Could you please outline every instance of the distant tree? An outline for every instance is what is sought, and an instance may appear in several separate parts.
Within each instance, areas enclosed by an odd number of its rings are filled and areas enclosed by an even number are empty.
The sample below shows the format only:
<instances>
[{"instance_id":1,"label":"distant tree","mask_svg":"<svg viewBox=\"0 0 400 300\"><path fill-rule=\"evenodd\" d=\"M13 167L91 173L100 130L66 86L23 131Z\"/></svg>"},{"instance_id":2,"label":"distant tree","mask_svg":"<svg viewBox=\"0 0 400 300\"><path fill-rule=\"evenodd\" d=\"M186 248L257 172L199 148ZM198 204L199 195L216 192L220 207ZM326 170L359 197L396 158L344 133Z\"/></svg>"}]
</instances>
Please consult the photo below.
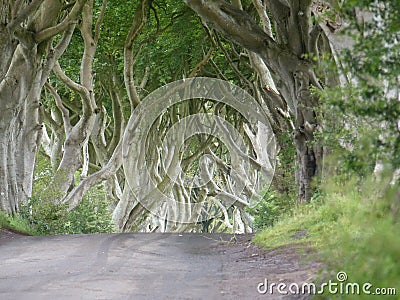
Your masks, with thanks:
<instances>
[{"instance_id":1,"label":"distant tree","mask_svg":"<svg viewBox=\"0 0 400 300\"><path fill-rule=\"evenodd\" d=\"M346 1L340 11L342 16L348 21L343 35L351 42L338 53L336 60L341 62L333 67L331 63L326 63L326 68L338 71L341 75L341 85L323 91L321 95L324 106L326 127L322 134L327 144L336 154L337 161L331 170L340 174L345 181L354 176L361 180L372 175L392 176L392 183L397 183L399 178L400 158L399 153L400 141L399 128L400 106L399 78L400 70L398 64L394 63L400 55L400 48L399 17L396 12L400 9L398 1L385 2L381 1Z\"/></svg>"}]
</instances>

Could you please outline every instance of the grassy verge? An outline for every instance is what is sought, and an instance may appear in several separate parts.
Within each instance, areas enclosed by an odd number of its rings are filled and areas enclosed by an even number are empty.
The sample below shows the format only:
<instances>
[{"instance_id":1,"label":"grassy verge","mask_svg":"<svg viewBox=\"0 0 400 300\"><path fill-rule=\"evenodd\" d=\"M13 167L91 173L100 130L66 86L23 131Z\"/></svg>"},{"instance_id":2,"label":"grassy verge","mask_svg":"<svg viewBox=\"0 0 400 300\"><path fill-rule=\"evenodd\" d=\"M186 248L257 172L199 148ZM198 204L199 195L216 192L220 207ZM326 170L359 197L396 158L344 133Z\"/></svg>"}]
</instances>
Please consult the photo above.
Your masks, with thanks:
<instances>
[{"instance_id":1,"label":"grassy verge","mask_svg":"<svg viewBox=\"0 0 400 300\"><path fill-rule=\"evenodd\" d=\"M399 299L400 287L400 198L399 190L382 181L367 180L361 185L351 181L345 186L333 185L325 191L324 196L305 205L297 207L289 214L280 219L273 227L269 227L263 230L255 237L254 242L266 248L273 248L287 244L305 243L318 251L327 271L325 278L319 278L322 283L330 279L335 280L338 272L346 272L348 279L344 283L357 283L361 286L365 283L371 283L370 291L374 293L376 288L396 288L397 295L374 296L378 299ZM330 299L334 298L347 299L369 299L373 296L361 292L361 295L334 295L330 294L316 296L317 299Z\"/></svg>"},{"instance_id":2,"label":"grassy verge","mask_svg":"<svg viewBox=\"0 0 400 300\"><path fill-rule=\"evenodd\" d=\"M0 230L5 229L10 230L14 232L19 233L26 235L36 235L36 234L32 228L26 220L20 217L10 217L5 214L2 212L0 212Z\"/></svg>"}]
</instances>

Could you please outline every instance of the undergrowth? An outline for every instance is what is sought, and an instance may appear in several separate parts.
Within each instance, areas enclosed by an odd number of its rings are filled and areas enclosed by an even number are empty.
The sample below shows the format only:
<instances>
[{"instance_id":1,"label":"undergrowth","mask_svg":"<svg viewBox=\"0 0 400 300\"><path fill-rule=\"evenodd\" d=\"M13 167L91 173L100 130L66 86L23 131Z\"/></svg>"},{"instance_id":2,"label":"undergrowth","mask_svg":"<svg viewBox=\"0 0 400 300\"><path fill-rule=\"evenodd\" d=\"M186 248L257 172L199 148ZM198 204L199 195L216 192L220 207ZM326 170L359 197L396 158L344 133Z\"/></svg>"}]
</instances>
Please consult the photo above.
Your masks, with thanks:
<instances>
[{"instance_id":1,"label":"undergrowth","mask_svg":"<svg viewBox=\"0 0 400 300\"><path fill-rule=\"evenodd\" d=\"M10 217L3 212L0 212L0 229L5 229L10 230L14 232L21 233L27 235L35 235L36 233L30 225L28 221L23 218L19 216Z\"/></svg>"},{"instance_id":2,"label":"undergrowth","mask_svg":"<svg viewBox=\"0 0 400 300\"><path fill-rule=\"evenodd\" d=\"M254 242L266 248L274 248L288 244L302 243L317 250L322 261L326 268L324 277L319 279L322 283L330 279L335 280L338 272L346 272L348 278L346 282L363 284L368 283L372 284L370 291L374 292L376 288L397 288L397 293L400 293L400 270L399 266L400 252L400 189L396 186L390 185L386 179L364 179L361 184L358 179L348 180L346 184L334 182L325 186L324 194L307 204L298 206L278 221L271 227L267 227L255 237ZM318 299L330 299L334 298L347 299L371 299L371 295L362 293L358 295L338 295L326 294L314 296ZM382 299L398 299L397 296L381 295Z\"/></svg>"},{"instance_id":3,"label":"undergrowth","mask_svg":"<svg viewBox=\"0 0 400 300\"><path fill-rule=\"evenodd\" d=\"M75 234L87 234L94 233L113 232L114 228L111 216L112 212L110 208L111 203L107 198L105 187L101 184L90 189L81 200L78 206L71 210L69 209L67 204L62 204L62 196L51 189L51 183L54 175L48 158L39 154L37 160L37 165L35 171L33 190L32 197L27 199L26 203L20 206L17 214L13 216L8 216L0 211L0 228L4 228L21 233L32 235ZM79 179L77 179L75 184L79 184Z\"/></svg>"}]
</instances>

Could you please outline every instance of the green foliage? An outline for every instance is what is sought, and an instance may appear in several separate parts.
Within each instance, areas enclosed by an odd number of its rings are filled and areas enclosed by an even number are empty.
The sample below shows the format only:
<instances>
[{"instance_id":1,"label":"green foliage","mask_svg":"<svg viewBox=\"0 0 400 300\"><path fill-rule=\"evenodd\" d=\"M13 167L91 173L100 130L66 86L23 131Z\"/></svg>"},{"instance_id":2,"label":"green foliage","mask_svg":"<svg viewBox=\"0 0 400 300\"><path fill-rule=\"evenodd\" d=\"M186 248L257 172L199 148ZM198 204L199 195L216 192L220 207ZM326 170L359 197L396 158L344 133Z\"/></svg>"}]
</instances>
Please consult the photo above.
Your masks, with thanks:
<instances>
[{"instance_id":1,"label":"green foliage","mask_svg":"<svg viewBox=\"0 0 400 300\"><path fill-rule=\"evenodd\" d=\"M63 220L66 214L66 207L59 205L46 201L42 201L37 198L32 198L28 200L27 206L26 204L20 208L20 216L25 219L29 221L33 229L37 234L41 235L50 234L61 233L63 228Z\"/></svg>"},{"instance_id":2,"label":"green foliage","mask_svg":"<svg viewBox=\"0 0 400 300\"><path fill-rule=\"evenodd\" d=\"M268 227L273 226L282 216L293 208L295 204L295 198L287 194L282 194L278 192L272 191L268 191L264 196L262 201L260 201L253 207L247 208L247 212L254 216L253 229L258 230Z\"/></svg>"},{"instance_id":3,"label":"green foliage","mask_svg":"<svg viewBox=\"0 0 400 300\"><path fill-rule=\"evenodd\" d=\"M184 2L156 1L152 4L146 24L135 42L133 51L136 55L134 71L138 82L143 78L146 68L150 68L148 84L145 91L151 91L169 82L182 78L183 74L187 73L202 59L205 36L201 24ZM108 74L116 73L122 80L123 70L123 55L125 39L129 31L138 1L127 1L117 0L108 3L101 32L100 40L97 53L96 66L97 71L100 76L105 77L103 81L109 81ZM114 23L118 19L118 26Z\"/></svg>"},{"instance_id":4,"label":"green foliage","mask_svg":"<svg viewBox=\"0 0 400 300\"><path fill-rule=\"evenodd\" d=\"M111 213L109 209L109 203L100 195L93 192L84 197L78 207L69 212L66 204L58 204L37 198L31 198L26 205L21 208L20 213L21 218L28 220L35 233L40 235L55 234L81 234L107 232L112 232L113 228L111 220Z\"/></svg>"},{"instance_id":5,"label":"green foliage","mask_svg":"<svg viewBox=\"0 0 400 300\"><path fill-rule=\"evenodd\" d=\"M76 208L69 213L68 220L65 225L69 233L91 233L112 232L114 227L111 218L110 202L106 199L103 187L98 187L93 189L86 195L77 208Z\"/></svg>"},{"instance_id":6,"label":"green foliage","mask_svg":"<svg viewBox=\"0 0 400 300\"><path fill-rule=\"evenodd\" d=\"M395 287L399 290L400 271L398 264L400 249L400 187L397 180L393 174L395 169L400 167L400 132L397 127L400 116L400 105L398 99L398 78L400 71L397 61L400 53L399 38L399 1L366 1L353 0L345 3L342 9L353 21L354 7L368 8L375 16L368 22L361 24L354 21L349 28L355 43L352 49L339 55L343 64L340 73L348 75L349 83L344 87L325 88L319 95L322 106L319 113L323 130L316 134L316 140L323 143L331 155L324 160L324 180L320 194L307 204L299 205L257 235L254 241L268 248L273 248L288 244L305 244L318 250L320 259L325 265L326 271L320 281L324 282L335 277L339 271L345 271L349 277L348 282L364 283L369 282L375 287ZM353 299L355 295L322 295L317 299ZM337 73L337 69L332 68L332 59L324 65L325 69ZM382 164L383 170L374 174L378 162ZM356 298L371 299L371 295L361 295ZM385 296L385 299L397 299L397 297Z\"/></svg>"},{"instance_id":7,"label":"green foliage","mask_svg":"<svg viewBox=\"0 0 400 300\"><path fill-rule=\"evenodd\" d=\"M69 234L88 233L113 232L113 226L111 218L111 213L110 204L106 197L106 193L102 185L93 188L89 190L76 208L69 212L67 204L60 204L61 197L56 191L52 191L48 186L54 176L48 159L44 156L38 155L34 178L33 196L25 205L21 207L19 218L26 221L35 234L43 235L50 234Z\"/></svg>"},{"instance_id":8,"label":"green foliage","mask_svg":"<svg viewBox=\"0 0 400 300\"><path fill-rule=\"evenodd\" d=\"M19 216L15 216L11 217L0 211L0 229L4 228L12 231L28 235L33 235L35 234L27 220Z\"/></svg>"},{"instance_id":9,"label":"green foliage","mask_svg":"<svg viewBox=\"0 0 400 300\"><path fill-rule=\"evenodd\" d=\"M0 228L8 228L9 224L10 224L9 220L6 214L2 212L0 212Z\"/></svg>"},{"instance_id":10,"label":"green foliage","mask_svg":"<svg viewBox=\"0 0 400 300\"><path fill-rule=\"evenodd\" d=\"M295 147L293 143L293 139L292 132L282 132L277 138L277 142L281 149L277 155L275 175L272 182L272 189L277 191L280 194L285 194L289 197L295 198L297 194L297 188L295 176L296 170L297 169L296 165L297 155Z\"/></svg>"},{"instance_id":11,"label":"green foliage","mask_svg":"<svg viewBox=\"0 0 400 300\"><path fill-rule=\"evenodd\" d=\"M368 156L361 159L369 162L379 160L390 165L394 169L400 167L400 132L398 128L398 121L400 117L400 109L398 81L400 68L397 62L400 55L400 33L399 29L400 19L398 12L400 8L399 1L376 1L368 0L362 1L354 0L345 2L341 13L351 21L346 34L352 36L355 42L352 48L339 53L339 57L342 63L340 73L346 75L349 82L346 87L338 87L324 90L321 94L321 100L324 106L322 112L324 119L325 130L322 139L331 147L338 145L348 152L349 166L364 171L364 167L359 167L360 160L357 156L368 151ZM372 14L362 22L354 17L354 11L356 7ZM327 62L327 68L333 71L331 63ZM366 143L369 149L365 151Z\"/></svg>"},{"instance_id":12,"label":"green foliage","mask_svg":"<svg viewBox=\"0 0 400 300\"><path fill-rule=\"evenodd\" d=\"M388 98L382 98L377 102L371 102L362 95L363 86L357 85L358 86L350 85L346 87L340 88L325 89L321 94L322 109L324 116L324 129L317 135L317 139L327 147L333 151L340 151L342 156L341 159L346 172L351 170L356 172L361 175L364 173L370 174L376 161L380 161L392 165L393 169L400 166L400 136L399 132L396 128L398 119L400 115L396 116L396 109L390 106L392 99ZM377 106L382 106L379 111L376 110ZM400 108L400 105L396 104Z\"/></svg>"},{"instance_id":13,"label":"green foliage","mask_svg":"<svg viewBox=\"0 0 400 300\"><path fill-rule=\"evenodd\" d=\"M304 243L317 249L323 262L328 270L328 274L321 278L321 282L334 278L336 273L340 271L345 271L349 278L348 282L364 283L369 282L375 287L398 287L400 276L400 270L398 266L398 259L400 251L400 203L398 199L400 192L400 187L388 185L388 178L382 177L378 179L365 179L360 185L358 177L348 181L346 185L337 185L334 181L326 185L324 191L324 196L313 200L308 204L300 206L289 215L282 218L272 227L267 228L257 235L254 241L268 248L272 248L288 244ZM341 299L352 299L353 295L341 295ZM326 295L320 299L333 299L334 295ZM360 295L360 299L369 299L370 295ZM397 299L388 297L384 299Z\"/></svg>"},{"instance_id":14,"label":"green foliage","mask_svg":"<svg viewBox=\"0 0 400 300\"><path fill-rule=\"evenodd\" d=\"M400 18L398 12L400 9L400 5L399 1L352 0L345 2L342 11L347 18L352 22L348 32L352 35L356 42L354 49L351 53L346 53L348 60L353 71L358 72L357 76L364 81L368 81L370 79L362 75L369 74L375 76L376 79L382 79L384 75L390 77L399 73L400 69L399 65L396 63L399 55L400 47L399 43L400 31ZM354 18L354 10L356 7L370 13L370 15L365 18L363 22Z\"/></svg>"}]
</instances>

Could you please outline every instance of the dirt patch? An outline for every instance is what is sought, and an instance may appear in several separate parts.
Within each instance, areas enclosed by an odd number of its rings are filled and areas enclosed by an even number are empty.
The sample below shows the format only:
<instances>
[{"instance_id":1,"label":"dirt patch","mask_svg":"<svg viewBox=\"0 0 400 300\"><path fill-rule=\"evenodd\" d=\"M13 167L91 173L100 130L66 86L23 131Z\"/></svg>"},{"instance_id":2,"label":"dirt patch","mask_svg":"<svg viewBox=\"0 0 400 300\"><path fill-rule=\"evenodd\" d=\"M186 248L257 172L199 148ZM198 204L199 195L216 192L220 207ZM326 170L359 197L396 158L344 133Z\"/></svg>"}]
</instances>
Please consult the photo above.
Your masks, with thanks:
<instances>
[{"instance_id":1,"label":"dirt patch","mask_svg":"<svg viewBox=\"0 0 400 300\"><path fill-rule=\"evenodd\" d=\"M265 250L256 245L251 242L253 235L237 235L235 243L222 243L218 246L226 258L230 263L225 266L225 271L229 276L229 288L225 292L228 297L234 299L243 293L243 289L249 289L249 283L254 283L253 288L256 292L258 284L265 283L261 288L265 288L266 279L270 287L272 283L284 283L289 286L290 284L295 283L300 286L304 283L312 283L316 276L323 265L315 260L318 256L316 252L306 245L302 244L288 245L271 250ZM280 295L277 290L273 288L274 294L269 294L269 290L266 294L259 294L253 299L307 299L312 298L308 295Z\"/></svg>"},{"instance_id":2,"label":"dirt patch","mask_svg":"<svg viewBox=\"0 0 400 300\"><path fill-rule=\"evenodd\" d=\"M19 236L26 236L28 235L14 230L12 229L4 228L0 228L0 239L5 239L14 237Z\"/></svg>"}]
</instances>

